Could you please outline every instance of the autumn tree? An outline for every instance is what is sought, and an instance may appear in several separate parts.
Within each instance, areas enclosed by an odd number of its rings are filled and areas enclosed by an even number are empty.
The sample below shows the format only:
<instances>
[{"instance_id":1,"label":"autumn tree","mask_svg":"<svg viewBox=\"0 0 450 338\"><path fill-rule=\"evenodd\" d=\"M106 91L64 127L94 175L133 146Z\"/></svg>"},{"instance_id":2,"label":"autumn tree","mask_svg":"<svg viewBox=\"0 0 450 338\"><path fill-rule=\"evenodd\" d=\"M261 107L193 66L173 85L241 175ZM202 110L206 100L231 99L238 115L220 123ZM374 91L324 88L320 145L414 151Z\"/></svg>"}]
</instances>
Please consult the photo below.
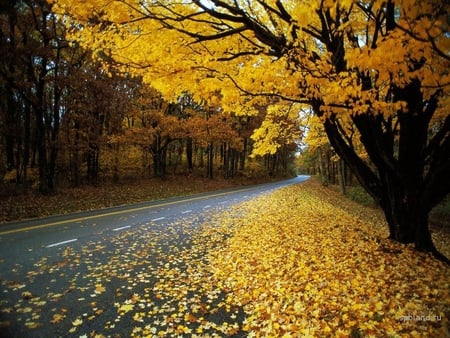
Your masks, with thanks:
<instances>
[{"instance_id":1,"label":"autumn tree","mask_svg":"<svg viewBox=\"0 0 450 338\"><path fill-rule=\"evenodd\" d=\"M448 113L449 47L447 14L448 6L445 2L431 1L303 1L299 2L276 0L259 1L197 0L184 2L158 1L91 1L88 7L69 0L60 0L57 5L61 13L70 13L81 22L89 22L82 33L83 41L107 52L109 56L124 64L145 68L145 78L168 97L188 87L197 95L219 102L223 110L241 113L268 97L309 105L321 120L332 147L352 170L361 184L383 209L389 226L390 238L405 243L414 243L417 249L431 252L442 259L433 244L428 226L428 213L449 192L450 146L450 117ZM357 134L368 156L362 159L353 147ZM106 25L110 28L101 32L98 28ZM92 24L93 13L97 24ZM107 40L108 49L102 48ZM171 57L161 58L162 53Z\"/></svg>"},{"instance_id":2,"label":"autumn tree","mask_svg":"<svg viewBox=\"0 0 450 338\"><path fill-rule=\"evenodd\" d=\"M0 179L4 176L5 170L15 174L14 180L17 185L29 188L32 179L37 179L37 186L42 193L53 193L61 181L77 185L86 182L96 184L99 178L101 150L107 148L105 139L109 134L117 133L121 125L123 114L128 108L133 99L133 91L140 79L111 68L105 60L98 61L93 60L91 51L66 38L67 28L52 10L51 4L46 1L31 0L26 1L2 2L0 8L0 47L3 52L0 61L0 86L2 94L0 98ZM34 172L36 177L30 177L29 171Z\"/></svg>"},{"instance_id":3,"label":"autumn tree","mask_svg":"<svg viewBox=\"0 0 450 338\"><path fill-rule=\"evenodd\" d=\"M60 114L62 90L59 80L63 71L62 60L64 50L67 46L64 36L64 27L58 23L56 16L51 11L51 6L45 1L31 1L3 2L0 15L1 19L0 37L2 46L2 61L0 65L0 74L5 95L2 95L5 123L5 139L7 163L8 170L15 169L17 173L17 182L27 182L27 168L30 162L37 161L39 170L39 187L42 192L50 192L54 190L56 162L58 150L56 145L56 141L60 125Z\"/></svg>"},{"instance_id":4,"label":"autumn tree","mask_svg":"<svg viewBox=\"0 0 450 338\"><path fill-rule=\"evenodd\" d=\"M290 105L273 103L263 107L264 115L260 126L255 129L251 137L254 141L252 156L265 156L267 167L271 173L277 172L280 165L285 172L290 161L289 157L297 151L297 142L302 138L302 132L300 126L300 108L298 104L292 103Z\"/></svg>"},{"instance_id":5,"label":"autumn tree","mask_svg":"<svg viewBox=\"0 0 450 338\"><path fill-rule=\"evenodd\" d=\"M302 149L298 164L300 168L306 172L311 172L315 174L315 168L319 172L323 185L334 184L339 183L342 193L345 194L347 185L351 185L352 179L352 175L340 157L335 152L328 139L322 124L320 118L308 111L304 116L305 133L306 135L303 141ZM358 140L359 138L355 136L353 146L359 157L366 158L364 148Z\"/></svg>"},{"instance_id":6,"label":"autumn tree","mask_svg":"<svg viewBox=\"0 0 450 338\"><path fill-rule=\"evenodd\" d=\"M76 186L86 182L95 185L99 180L99 173L101 169L100 160L102 152L108 150L108 140L110 136L119 134L122 130L122 122L126 113L131 109L132 105L137 99L137 91L141 84L138 78L133 78L126 74L120 73L102 63L93 61L90 51L75 46L72 50L70 71L64 76L64 94L62 100L64 111L61 123L61 131L58 139L61 155L61 170L67 172L71 184Z\"/></svg>"},{"instance_id":7,"label":"autumn tree","mask_svg":"<svg viewBox=\"0 0 450 338\"><path fill-rule=\"evenodd\" d=\"M131 108L125 116L129 122L122 140L140 146L144 151L148 151L151 155L153 164L153 175L156 177L163 177L166 175L167 155L169 145L176 140L184 137L186 130L180 122L179 124L180 114L179 107L175 104L169 103L154 89L144 85L139 88L139 89Z\"/></svg>"},{"instance_id":8,"label":"autumn tree","mask_svg":"<svg viewBox=\"0 0 450 338\"><path fill-rule=\"evenodd\" d=\"M310 156L316 160L318 169L321 177L322 185L327 186L329 182L328 170L326 170L326 165L324 157L329 157L328 154L330 149L330 145L322 126L320 119L316 116L307 116L308 122L307 120L308 130L304 141L307 147L306 151Z\"/></svg>"}]
</instances>

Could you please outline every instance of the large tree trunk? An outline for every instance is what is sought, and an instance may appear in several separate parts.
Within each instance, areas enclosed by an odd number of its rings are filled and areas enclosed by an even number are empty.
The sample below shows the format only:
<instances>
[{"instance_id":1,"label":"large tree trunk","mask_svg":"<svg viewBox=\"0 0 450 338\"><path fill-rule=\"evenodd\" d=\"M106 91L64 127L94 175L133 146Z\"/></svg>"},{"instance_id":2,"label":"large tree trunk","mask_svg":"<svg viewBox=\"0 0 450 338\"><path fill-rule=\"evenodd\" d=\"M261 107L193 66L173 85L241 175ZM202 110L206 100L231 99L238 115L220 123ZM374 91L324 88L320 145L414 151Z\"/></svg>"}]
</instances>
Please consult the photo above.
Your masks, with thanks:
<instances>
[{"instance_id":1,"label":"large tree trunk","mask_svg":"<svg viewBox=\"0 0 450 338\"><path fill-rule=\"evenodd\" d=\"M318 147L317 152L318 156L319 166L322 184L323 186L327 186L329 185L328 178L328 173L325 168L325 162L323 158L322 151L321 147Z\"/></svg>"},{"instance_id":2,"label":"large tree trunk","mask_svg":"<svg viewBox=\"0 0 450 338\"><path fill-rule=\"evenodd\" d=\"M407 112L399 116L400 130L400 137L397 143L391 130L386 128L387 124L380 117L369 114L361 114L354 118L354 122L361 134L361 140L371 161L370 163L363 161L346 141L339 128L339 122L333 115L326 119L324 123L325 130L332 146L353 172L360 183L382 208L385 214L389 229L391 239L404 243L413 243L418 250L430 252L439 259L449 262L445 257L440 254L433 244L428 224L428 215L431 209L444 198L449 189L449 179L443 172L450 167L450 116L446 120L443 133L436 134L432 140L427 140L428 123L430 114L428 110L433 109L433 102L428 102L425 107L421 105L414 105L410 100L409 105L417 110ZM414 97L414 101L420 100L420 95L416 93L410 93L401 99ZM403 92L412 88L402 89ZM398 155L395 154L398 146Z\"/></svg>"},{"instance_id":3,"label":"large tree trunk","mask_svg":"<svg viewBox=\"0 0 450 338\"><path fill-rule=\"evenodd\" d=\"M46 138L47 127L45 120L46 107L45 102L45 80L47 60L44 58L39 66L39 75L36 82L36 102L33 106L36 120L36 140L38 156L39 176L39 191L44 194L52 193L54 189L52 177L50 177L47 149L47 136Z\"/></svg>"},{"instance_id":4,"label":"large tree trunk","mask_svg":"<svg viewBox=\"0 0 450 338\"><path fill-rule=\"evenodd\" d=\"M153 172L155 177L163 178L165 175L165 151L161 150L153 154Z\"/></svg>"},{"instance_id":5,"label":"large tree trunk","mask_svg":"<svg viewBox=\"0 0 450 338\"><path fill-rule=\"evenodd\" d=\"M99 146L95 143L91 143L90 142L88 151L86 155L87 155L87 179L89 183L93 185L97 185L98 184L99 164Z\"/></svg>"},{"instance_id":6,"label":"large tree trunk","mask_svg":"<svg viewBox=\"0 0 450 338\"><path fill-rule=\"evenodd\" d=\"M38 108L35 112L36 118L36 138L38 157L39 179L39 191L44 194L52 193L53 187L49 184L48 175L48 171L47 150L45 136L45 125L43 121L43 116L42 109Z\"/></svg>"},{"instance_id":7,"label":"large tree trunk","mask_svg":"<svg viewBox=\"0 0 450 338\"><path fill-rule=\"evenodd\" d=\"M443 199L450 189L448 174L450 170L450 116L446 117L443 125L439 126L439 132L433 134L429 124L437 108L441 93L438 89L428 100L423 97L420 79L411 79L403 88L391 84L389 100L406 102L406 111L400 110L391 116L384 116L382 112L377 111L370 106L364 114L355 114L350 116L354 125L360 134L360 139L370 160L363 160L357 153L351 141L351 135L347 134L336 114L328 114L323 122L328 139L338 155L342 158L366 191L371 195L384 211L389 227L391 239L404 243L413 243L418 250L430 252L438 258L450 262L436 250L431 238L428 223L428 215L431 209ZM346 61L343 53L344 35L337 33L324 42L332 56L337 73L347 71ZM388 1L386 7L386 20L388 32L395 29L395 6L393 1ZM374 85L369 75L359 74L363 90L371 90ZM324 102L320 99L316 99L311 102L316 116L325 117L322 109ZM414 67L423 67L423 63L417 62ZM328 26L322 26L325 32L329 31ZM324 16L324 23L328 19Z\"/></svg>"},{"instance_id":8,"label":"large tree trunk","mask_svg":"<svg viewBox=\"0 0 450 338\"><path fill-rule=\"evenodd\" d=\"M430 211L426 202L420 203L424 199L419 196L412 196L406 191L411 189L404 189L396 183L388 180L384 185L385 195L381 200L381 206L384 212L389 228L389 238L398 242L407 244L414 243L416 250L432 253L435 257L448 262L448 259L438 252L433 242L429 228L428 217Z\"/></svg>"},{"instance_id":9,"label":"large tree trunk","mask_svg":"<svg viewBox=\"0 0 450 338\"><path fill-rule=\"evenodd\" d=\"M52 185L55 185L56 179L56 164L58 156L58 139L60 126L61 102L62 91L58 84L59 71L59 67L61 52L61 47L57 46L55 65L53 71L54 80L53 78L52 99L52 114L51 121L48 126L50 133L50 142L49 146L50 150L49 159L49 176L52 182Z\"/></svg>"},{"instance_id":10,"label":"large tree trunk","mask_svg":"<svg viewBox=\"0 0 450 338\"><path fill-rule=\"evenodd\" d=\"M166 174L166 167L167 147L171 141L170 139L166 139L162 140L161 135L156 135L151 147L151 151L153 160L153 171L155 177L164 178Z\"/></svg>"},{"instance_id":11,"label":"large tree trunk","mask_svg":"<svg viewBox=\"0 0 450 338\"><path fill-rule=\"evenodd\" d=\"M243 139L243 150L240 152L239 157L239 170L242 171L245 169L245 164L247 151L248 145L248 140L245 136Z\"/></svg>"},{"instance_id":12,"label":"large tree trunk","mask_svg":"<svg viewBox=\"0 0 450 338\"><path fill-rule=\"evenodd\" d=\"M5 92L6 98L6 111L5 116L6 120L5 131L6 131L4 136L5 140L6 154L6 162L7 170L12 170L15 166L15 161L14 152L16 133L16 125L17 113L16 104L14 100L14 94L12 88L9 83L7 83Z\"/></svg>"},{"instance_id":13,"label":"large tree trunk","mask_svg":"<svg viewBox=\"0 0 450 338\"><path fill-rule=\"evenodd\" d=\"M341 193L345 195L346 193L346 185L345 168L345 164L340 158L337 163L338 169L338 179L341 192Z\"/></svg>"}]
</instances>

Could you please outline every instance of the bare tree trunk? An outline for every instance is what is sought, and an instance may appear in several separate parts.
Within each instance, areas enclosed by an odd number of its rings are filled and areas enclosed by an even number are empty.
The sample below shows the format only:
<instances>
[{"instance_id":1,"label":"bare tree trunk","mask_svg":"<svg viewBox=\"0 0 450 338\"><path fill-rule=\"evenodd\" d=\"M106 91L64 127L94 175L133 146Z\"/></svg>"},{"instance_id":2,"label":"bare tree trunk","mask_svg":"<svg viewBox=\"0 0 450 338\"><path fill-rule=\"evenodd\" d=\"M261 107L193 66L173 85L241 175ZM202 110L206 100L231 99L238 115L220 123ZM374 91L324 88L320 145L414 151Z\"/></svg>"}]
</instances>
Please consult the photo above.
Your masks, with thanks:
<instances>
[{"instance_id":1,"label":"bare tree trunk","mask_svg":"<svg viewBox=\"0 0 450 338\"><path fill-rule=\"evenodd\" d=\"M325 186L329 186L328 175L325 168L326 166L323 159L322 150L320 146L317 150L318 156L319 165L319 169L321 177L322 184Z\"/></svg>"},{"instance_id":2,"label":"bare tree trunk","mask_svg":"<svg viewBox=\"0 0 450 338\"><path fill-rule=\"evenodd\" d=\"M208 145L207 150L207 172L206 174L207 178L213 179L213 169L214 155L213 148L213 144L212 142Z\"/></svg>"},{"instance_id":3,"label":"bare tree trunk","mask_svg":"<svg viewBox=\"0 0 450 338\"><path fill-rule=\"evenodd\" d=\"M345 170L345 164L340 158L337 163L338 167L338 176L341 193L345 195L346 193L346 189Z\"/></svg>"}]
</instances>

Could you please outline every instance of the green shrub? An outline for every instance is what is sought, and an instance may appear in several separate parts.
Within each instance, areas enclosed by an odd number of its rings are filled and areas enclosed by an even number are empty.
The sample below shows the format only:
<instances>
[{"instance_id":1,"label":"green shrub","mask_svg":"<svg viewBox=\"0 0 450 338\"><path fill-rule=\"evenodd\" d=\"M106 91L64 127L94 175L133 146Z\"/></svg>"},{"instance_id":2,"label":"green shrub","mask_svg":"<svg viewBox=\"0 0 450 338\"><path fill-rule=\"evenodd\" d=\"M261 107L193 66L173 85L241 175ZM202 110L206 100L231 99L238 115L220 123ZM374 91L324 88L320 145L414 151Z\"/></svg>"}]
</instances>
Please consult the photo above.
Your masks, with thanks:
<instances>
[{"instance_id":1,"label":"green shrub","mask_svg":"<svg viewBox=\"0 0 450 338\"><path fill-rule=\"evenodd\" d=\"M448 194L447 197L439 204L434 208L432 210L429 216L430 218L430 222L434 224L439 224L437 225L445 226L443 225L450 227L450 197Z\"/></svg>"},{"instance_id":2,"label":"green shrub","mask_svg":"<svg viewBox=\"0 0 450 338\"><path fill-rule=\"evenodd\" d=\"M347 187L347 194L350 199L365 206L374 206L375 202L371 196L360 186L353 186L351 187Z\"/></svg>"}]
</instances>

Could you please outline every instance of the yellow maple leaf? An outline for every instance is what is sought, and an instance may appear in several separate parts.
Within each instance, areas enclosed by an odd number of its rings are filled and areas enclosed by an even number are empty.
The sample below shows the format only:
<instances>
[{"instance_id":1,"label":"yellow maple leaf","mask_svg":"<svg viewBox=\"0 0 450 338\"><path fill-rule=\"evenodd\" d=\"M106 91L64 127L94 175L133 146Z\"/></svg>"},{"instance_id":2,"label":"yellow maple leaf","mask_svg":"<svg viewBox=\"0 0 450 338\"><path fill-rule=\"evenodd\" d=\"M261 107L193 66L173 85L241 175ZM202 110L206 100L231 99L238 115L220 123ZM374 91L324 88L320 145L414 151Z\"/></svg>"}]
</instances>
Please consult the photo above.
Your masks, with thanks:
<instances>
[{"instance_id":1,"label":"yellow maple leaf","mask_svg":"<svg viewBox=\"0 0 450 338\"><path fill-rule=\"evenodd\" d=\"M29 329L35 329L41 326L42 326L42 324L37 322L30 321L26 321L28 322L25 322L25 326Z\"/></svg>"},{"instance_id":2,"label":"yellow maple leaf","mask_svg":"<svg viewBox=\"0 0 450 338\"><path fill-rule=\"evenodd\" d=\"M24 291L23 293L22 291L22 297L25 299L31 299L33 297L32 293L28 291Z\"/></svg>"},{"instance_id":3,"label":"yellow maple leaf","mask_svg":"<svg viewBox=\"0 0 450 338\"><path fill-rule=\"evenodd\" d=\"M133 304L124 304L119 307L118 312L121 312L126 313L132 310L133 310L134 306Z\"/></svg>"},{"instance_id":4,"label":"yellow maple leaf","mask_svg":"<svg viewBox=\"0 0 450 338\"><path fill-rule=\"evenodd\" d=\"M130 301L133 303L135 303L139 301L140 300L140 296L137 294L132 294L131 298L130 296Z\"/></svg>"},{"instance_id":5,"label":"yellow maple leaf","mask_svg":"<svg viewBox=\"0 0 450 338\"><path fill-rule=\"evenodd\" d=\"M100 294L106 291L106 288L101 284L96 284L95 287L95 291L93 291L97 294Z\"/></svg>"},{"instance_id":6,"label":"yellow maple leaf","mask_svg":"<svg viewBox=\"0 0 450 338\"><path fill-rule=\"evenodd\" d=\"M76 320L72 322L72 325L76 327L82 325L83 321L81 318L77 318Z\"/></svg>"},{"instance_id":7,"label":"yellow maple leaf","mask_svg":"<svg viewBox=\"0 0 450 338\"><path fill-rule=\"evenodd\" d=\"M65 315L61 314L55 314L54 313L53 318L50 322L50 323L55 324L57 324L61 322L65 317Z\"/></svg>"},{"instance_id":8,"label":"yellow maple leaf","mask_svg":"<svg viewBox=\"0 0 450 338\"><path fill-rule=\"evenodd\" d=\"M133 316L133 320L140 322L143 322L143 318L145 315L145 313L140 312L136 312Z\"/></svg>"}]
</instances>

